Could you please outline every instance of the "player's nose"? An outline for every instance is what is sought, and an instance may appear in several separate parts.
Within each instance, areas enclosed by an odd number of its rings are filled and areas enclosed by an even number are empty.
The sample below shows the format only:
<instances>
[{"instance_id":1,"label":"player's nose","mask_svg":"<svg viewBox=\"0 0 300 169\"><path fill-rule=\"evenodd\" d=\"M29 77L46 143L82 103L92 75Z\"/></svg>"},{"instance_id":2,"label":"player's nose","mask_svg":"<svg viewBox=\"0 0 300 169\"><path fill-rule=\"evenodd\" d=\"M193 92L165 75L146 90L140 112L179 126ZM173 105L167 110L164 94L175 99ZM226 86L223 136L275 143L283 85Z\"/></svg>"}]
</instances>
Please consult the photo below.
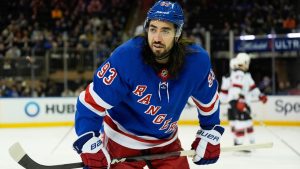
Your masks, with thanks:
<instances>
[{"instance_id":1,"label":"player's nose","mask_svg":"<svg viewBox=\"0 0 300 169\"><path fill-rule=\"evenodd\" d=\"M161 33L158 32L153 35L153 40L156 42L161 42L162 41L162 37Z\"/></svg>"}]
</instances>

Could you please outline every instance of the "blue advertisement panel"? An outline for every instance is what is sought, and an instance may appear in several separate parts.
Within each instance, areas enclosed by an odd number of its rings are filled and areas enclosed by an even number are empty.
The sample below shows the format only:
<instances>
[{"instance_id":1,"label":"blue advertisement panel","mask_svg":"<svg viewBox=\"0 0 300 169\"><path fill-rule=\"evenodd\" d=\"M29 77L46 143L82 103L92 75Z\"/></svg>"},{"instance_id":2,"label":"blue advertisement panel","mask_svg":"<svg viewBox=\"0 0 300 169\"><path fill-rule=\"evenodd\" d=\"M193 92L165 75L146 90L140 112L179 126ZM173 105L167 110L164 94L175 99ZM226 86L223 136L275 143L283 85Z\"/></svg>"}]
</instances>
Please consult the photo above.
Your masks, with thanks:
<instances>
[{"instance_id":1,"label":"blue advertisement panel","mask_svg":"<svg viewBox=\"0 0 300 169\"><path fill-rule=\"evenodd\" d=\"M274 44L275 42L275 51L295 51L299 50L300 52L300 38L276 38Z\"/></svg>"},{"instance_id":2,"label":"blue advertisement panel","mask_svg":"<svg viewBox=\"0 0 300 169\"><path fill-rule=\"evenodd\" d=\"M272 47L272 43L271 39L265 38L266 39L262 39L246 40L235 40L234 46L234 50L236 53L241 52L264 52L271 51Z\"/></svg>"},{"instance_id":3,"label":"blue advertisement panel","mask_svg":"<svg viewBox=\"0 0 300 169\"><path fill-rule=\"evenodd\" d=\"M268 38L264 38L249 40L235 40L234 46L234 50L236 53L241 52L271 52L274 45L274 51L279 51L277 52L284 51L295 51L299 50L300 52L300 38L290 38L285 37L281 38L276 38L272 39Z\"/></svg>"}]
</instances>

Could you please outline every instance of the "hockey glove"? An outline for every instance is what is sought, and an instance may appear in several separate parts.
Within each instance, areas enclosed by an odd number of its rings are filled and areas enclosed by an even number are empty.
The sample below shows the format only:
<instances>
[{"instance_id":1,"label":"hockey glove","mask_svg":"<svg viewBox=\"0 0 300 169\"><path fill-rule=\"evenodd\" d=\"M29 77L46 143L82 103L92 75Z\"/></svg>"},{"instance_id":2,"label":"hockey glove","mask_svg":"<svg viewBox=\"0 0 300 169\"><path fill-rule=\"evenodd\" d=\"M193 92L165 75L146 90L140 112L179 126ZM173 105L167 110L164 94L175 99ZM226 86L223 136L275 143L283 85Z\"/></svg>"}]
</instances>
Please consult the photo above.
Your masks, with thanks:
<instances>
[{"instance_id":1,"label":"hockey glove","mask_svg":"<svg viewBox=\"0 0 300 169\"><path fill-rule=\"evenodd\" d=\"M76 150L78 154L80 154L82 160L85 166L85 169L96 169L109 168L110 162L111 160L109 155L107 151L103 146L102 142L99 137L100 133L92 132L92 131L84 134L80 136L79 137L73 144L74 149Z\"/></svg>"},{"instance_id":2,"label":"hockey glove","mask_svg":"<svg viewBox=\"0 0 300 169\"><path fill-rule=\"evenodd\" d=\"M262 94L259 96L259 100L263 103L265 104L266 103L268 99L266 95Z\"/></svg>"},{"instance_id":3,"label":"hockey glove","mask_svg":"<svg viewBox=\"0 0 300 169\"><path fill-rule=\"evenodd\" d=\"M196 154L193 159L193 162L198 165L203 165L216 163L219 158L220 152L220 140L222 135L224 131L224 128L220 126L215 126L210 130L206 130L202 129L198 130L197 135L196 133L196 138L192 144L192 149L196 150Z\"/></svg>"}]
</instances>

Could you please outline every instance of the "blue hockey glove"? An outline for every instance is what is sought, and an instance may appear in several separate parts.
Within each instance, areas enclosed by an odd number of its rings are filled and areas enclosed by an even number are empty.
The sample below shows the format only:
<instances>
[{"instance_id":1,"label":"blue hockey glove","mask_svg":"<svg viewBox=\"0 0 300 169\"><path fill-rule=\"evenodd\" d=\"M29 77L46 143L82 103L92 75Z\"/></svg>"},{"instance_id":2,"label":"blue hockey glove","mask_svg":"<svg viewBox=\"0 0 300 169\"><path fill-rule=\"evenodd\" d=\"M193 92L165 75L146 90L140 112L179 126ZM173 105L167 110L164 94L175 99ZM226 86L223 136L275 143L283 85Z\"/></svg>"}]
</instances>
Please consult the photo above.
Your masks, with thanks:
<instances>
[{"instance_id":1,"label":"blue hockey glove","mask_svg":"<svg viewBox=\"0 0 300 169\"><path fill-rule=\"evenodd\" d=\"M100 133L90 131L80 136L79 137L73 144L74 149L76 150L78 154L80 154L82 160L85 166L85 169L94 169L109 168L109 167L111 160L109 154L105 148L103 146L102 142L99 137Z\"/></svg>"},{"instance_id":2,"label":"blue hockey glove","mask_svg":"<svg viewBox=\"0 0 300 169\"><path fill-rule=\"evenodd\" d=\"M215 126L210 130L206 130L202 129L198 130L197 135L196 133L196 138L192 144L192 149L196 150L196 154L193 159L193 162L198 165L203 165L216 163L219 158L220 152L220 140L222 135L224 131L224 128L220 126Z\"/></svg>"}]
</instances>

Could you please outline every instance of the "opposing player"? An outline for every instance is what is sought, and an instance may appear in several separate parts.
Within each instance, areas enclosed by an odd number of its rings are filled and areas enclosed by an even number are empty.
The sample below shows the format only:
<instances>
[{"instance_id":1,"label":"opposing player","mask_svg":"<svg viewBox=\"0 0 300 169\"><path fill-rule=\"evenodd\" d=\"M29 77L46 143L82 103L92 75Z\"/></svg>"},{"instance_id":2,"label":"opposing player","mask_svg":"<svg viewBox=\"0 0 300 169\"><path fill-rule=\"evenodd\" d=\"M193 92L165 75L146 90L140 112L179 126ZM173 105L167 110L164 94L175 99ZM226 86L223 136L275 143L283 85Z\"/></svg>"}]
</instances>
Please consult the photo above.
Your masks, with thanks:
<instances>
[{"instance_id":1,"label":"opposing player","mask_svg":"<svg viewBox=\"0 0 300 169\"><path fill-rule=\"evenodd\" d=\"M187 157L175 157L157 160L133 162L126 162L110 165L111 159L115 158L165 153L182 150L181 144L178 138L178 128L177 123L188 98L192 97L197 106L200 125L194 141L191 146L196 152L193 162L199 165L215 163L219 159L220 149L220 140L225 128L220 126L218 84L212 71L208 54L204 49L181 37L184 21L183 10L179 4L169 1L157 1L148 12L144 27L145 31L144 35L134 37L117 48L105 62L95 71L93 82L79 95L76 107L75 127L78 138L73 145L81 157L87 168L112 168L117 169L142 168L146 165L150 168L170 169L175 168L185 169L189 168ZM99 132L104 125L104 140L99 139Z\"/></svg>"},{"instance_id":2,"label":"opposing player","mask_svg":"<svg viewBox=\"0 0 300 169\"><path fill-rule=\"evenodd\" d=\"M248 71L250 62L250 58L248 54L244 53L239 53L234 60L234 69L230 76L231 85L228 91L228 99L231 107L232 115L235 120L233 124L234 130L234 144L237 145L243 144L246 135L248 136L250 143L255 143L255 138L253 134L254 130L253 127L253 123L251 115L250 103L254 100L259 100L266 104L267 100L267 96L261 93L259 89L257 88L253 79L251 75Z\"/></svg>"},{"instance_id":3,"label":"opposing player","mask_svg":"<svg viewBox=\"0 0 300 169\"><path fill-rule=\"evenodd\" d=\"M231 86L231 84L230 73L235 70L236 66L237 68L236 59L234 58L233 57L230 61L230 70L229 74L225 75L222 77L222 81L220 89L220 100L221 104L227 104L229 103L228 96L228 92ZM227 118L229 122L229 125L231 129L231 131L234 135L234 123L236 119L235 111L233 111L231 107L230 105L227 111Z\"/></svg>"}]
</instances>

